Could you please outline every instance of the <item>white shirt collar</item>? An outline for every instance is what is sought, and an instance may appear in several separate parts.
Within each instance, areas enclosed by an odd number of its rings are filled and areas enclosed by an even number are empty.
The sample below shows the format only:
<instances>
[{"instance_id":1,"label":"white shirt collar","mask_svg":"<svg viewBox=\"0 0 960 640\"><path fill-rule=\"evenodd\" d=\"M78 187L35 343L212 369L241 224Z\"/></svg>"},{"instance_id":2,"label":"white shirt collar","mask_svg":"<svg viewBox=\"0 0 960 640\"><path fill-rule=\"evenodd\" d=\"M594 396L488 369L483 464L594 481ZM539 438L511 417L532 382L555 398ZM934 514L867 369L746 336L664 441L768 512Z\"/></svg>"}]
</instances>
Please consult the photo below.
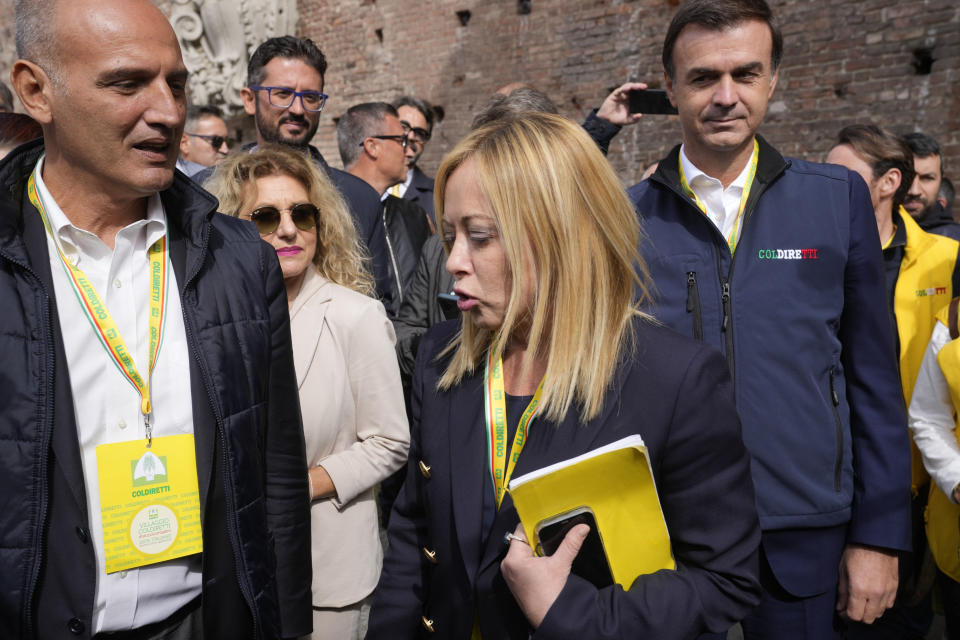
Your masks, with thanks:
<instances>
[{"instance_id":1,"label":"white shirt collar","mask_svg":"<svg viewBox=\"0 0 960 640\"><path fill-rule=\"evenodd\" d=\"M390 195L395 195L391 192L395 191L395 187L399 188L399 197L403 197L406 191L409 187L412 181L414 173L413 168L408 169L406 181L390 187L381 196L381 202L385 201Z\"/></svg>"},{"instance_id":2,"label":"white shirt collar","mask_svg":"<svg viewBox=\"0 0 960 640\"><path fill-rule=\"evenodd\" d=\"M61 244L68 243L73 249L75 241L73 234L95 237L91 232L79 228L73 225L51 194L46 186L42 176L43 164L46 156L42 156L38 161L36 172L36 185L38 193L46 211L50 226L58 240ZM125 228L131 228L147 225L147 247L159 239L166 231L165 215L159 193L156 193L149 197L147 205L147 215L145 219L136 221Z\"/></svg>"},{"instance_id":3,"label":"white shirt collar","mask_svg":"<svg viewBox=\"0 0 960 640\"><path fill-rule=\"evenodd\" d=\"M694 165L689 159L685 153L685 145L681 145L680 154L680 160L684 175L689 186L696 191L695 184L703 184L720 183L719 179L714 178L706 174ZM741 191L745 187L750 168L749 160L747 164L737 177L725 190L736 189Z\"/></svg>"}]
</instances>

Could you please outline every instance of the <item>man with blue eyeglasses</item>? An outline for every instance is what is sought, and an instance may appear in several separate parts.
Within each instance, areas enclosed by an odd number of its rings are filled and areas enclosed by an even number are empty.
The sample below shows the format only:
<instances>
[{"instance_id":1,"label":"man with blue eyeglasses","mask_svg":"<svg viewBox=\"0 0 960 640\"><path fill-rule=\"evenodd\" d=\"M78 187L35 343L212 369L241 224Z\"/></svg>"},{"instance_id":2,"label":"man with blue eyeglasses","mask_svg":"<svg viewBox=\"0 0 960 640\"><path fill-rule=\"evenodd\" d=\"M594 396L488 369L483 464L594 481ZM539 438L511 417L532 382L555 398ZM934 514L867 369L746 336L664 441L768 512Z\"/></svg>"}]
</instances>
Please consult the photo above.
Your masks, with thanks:
<instances>
[{"instance_id":1,"label":"man with blue eyeglasses","mask_svg":"<svg viewBox=\"0 0 960 640\"><path fill-rule=\"evenodd\" d=\"M390 306L392 296L387 265L386 242L382 225L378 224L380 209L380 198L376 191L361 179L329 166L321 154L310 142L317 131L320 115L327 98L323 91L327 60L320 50L310 39L287 36L269 38L256 49L248 64L247 86L240 91L245 111L256 119L257 142L244 148L250 152L262 144L281 144L298 148L309 154L337 187L349 206L358 234L370 252L378 294L385 305ZM194 179L202 184L213 170L198 173Z\"/></svg>"},{"instance_id":2,"label":"man with blue eyeglasses","mask_svg":"<svg viewBox=\"0 0 960 640\"><path fill-rule=\"evenodd\" d=\"M249 61L247 86L241 91L245 111L255 117L259 143L276 143L299 147L307 147L318 127L320 114L327 97L322 91L327 62L322 53L310 40L286 36L268 39L255 52Z\"/></svg>"}]
</instances>

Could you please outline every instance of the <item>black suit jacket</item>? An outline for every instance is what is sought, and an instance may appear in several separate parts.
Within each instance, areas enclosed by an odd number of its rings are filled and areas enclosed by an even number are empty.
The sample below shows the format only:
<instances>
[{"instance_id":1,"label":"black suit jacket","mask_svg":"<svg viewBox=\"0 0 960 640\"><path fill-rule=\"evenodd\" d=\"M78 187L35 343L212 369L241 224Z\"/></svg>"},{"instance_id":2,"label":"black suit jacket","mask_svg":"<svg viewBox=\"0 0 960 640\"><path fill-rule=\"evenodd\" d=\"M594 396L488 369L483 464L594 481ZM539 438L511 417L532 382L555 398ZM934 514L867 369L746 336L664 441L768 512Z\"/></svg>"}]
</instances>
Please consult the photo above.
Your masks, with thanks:
<instances>
[{"instance_id":1,"label":"black suit jacket","mask_svg":"<svg viewBox=\"0 0 960 640\"><path fill-rule=\"evenodd\" d=\"M315 158L326 171L331 180L343 196L353 217L358 235L370 253L372 271L376 284L377 295L388 309L394 304L394 294L391 285L388 250L384 228L381 219L382 203L376 190L365 181L349 173L328 166L317 151Z\"/></svg>"},{"instance_id":2,"label":"black suit jacket","mask_svg":"<svg viewBox=\"0 0 960 640\"><path fill-rule=\"evenodd\" d=\"M434 179L426 175L419 167L415 165L413 171L413 177L410 185L404 193L403 198L415 202L429 214L431 218L436 224L436 219L434 203Z\"/></svg>"},{"instance_id":3,"label":"black suit jacket","mask_svg":"<svg viewBox=\"0 0 960 640\"><path fill-rule=\"evenodd\" d=\"M390 276L391 294L390 304L384 304L390 320L396 318L407 291L408 286L416 270L423 245L431 234L430 221L427 213L412 201L388 195L383 202L383 224L389 258L388 263L388 272Z\"/></svg>"},{"instance_id":4,"label":"black suit jacket","mask_svg":"<svg viewBox=\"0 0 960 640\"><path fill-rule=\"evenodd\" d=\"M600 589L572 574L533 638L691 638L704 631L723 632L758 603L758 548L760 536L747 454L742 442L726 364L713 348L696 344L666 329L638 319L634 354L617 372L600 416L583 426L574 412L559 424L535 419L513 477L594 449L631 434L640 434L647 445L678 568L643 576L630 585ZM371 613L368 640L425 637L426 622L435 629L430 638L468 639L476 610L484 640L507 638L527 639L531 630L500 574L504 533L513 531L519 520L508 494L485 541L481 530L482 496L486 484L482 369L448 392L434 391L449 357L437 362L437 354L454 337L458 321L439 324L424 336L413 384L413 432L406 480L390 519L388 551ZM420 470L420 461L429 466L429 477Z\"/></svg>"},{"instance_id":5,"label":"black suit jacket","mask_svg":"<svg viewBox=\"0 0 960 640\"><path fill-rule=\"evenodd\" d=\"M214 200L188 180L180 178L161 195L167 213L171 260L179 287L190 354L190 378L204 551L202 555L204 627L209 638L271 638L302 635L311 629L309 518L304 447L281 273L271 250L258 239L251 225L213 213ZM0 201L0 254L28 267L33 277L14 289L5 261L1 260L0 297L7 306L42 301L43 330L32 329L44 371L39 390L21 386L18 397L34 393L50 413L4 418L31 425L38 446L19 459L34 490L0 498L7 505L18 499L29 505L22 522L42 529L28 540L23 585L6 563L3 575L25 590L19 624L6 618L11 598L2 599L0 629L14 630L10 638L90 638L97 568L89 534L83 469L81 465L68 367L59 328L45 230L20 186L12 186L13 202ZM32 169L40 150L38 145L13 161L25 171ZM7 366L28 370L32 364L15 360L9 344ZM0 181L18 172L13 162L0 168ZM21 315L33 322L33 306ZM12 540L20 540L13 531L3 531Z\"/></svg>"}]
</instances>

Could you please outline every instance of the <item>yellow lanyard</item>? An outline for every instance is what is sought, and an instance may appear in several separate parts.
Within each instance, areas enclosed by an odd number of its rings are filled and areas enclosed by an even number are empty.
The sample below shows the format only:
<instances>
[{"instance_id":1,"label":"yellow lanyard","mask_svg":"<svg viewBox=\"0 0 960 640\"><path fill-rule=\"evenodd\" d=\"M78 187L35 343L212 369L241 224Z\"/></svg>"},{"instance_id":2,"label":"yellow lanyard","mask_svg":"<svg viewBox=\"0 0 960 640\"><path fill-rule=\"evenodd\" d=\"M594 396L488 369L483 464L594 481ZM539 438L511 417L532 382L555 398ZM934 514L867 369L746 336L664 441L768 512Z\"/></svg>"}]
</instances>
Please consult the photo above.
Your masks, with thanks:
<instances>
[{"instance_id":1,"label":"yellow lanyard","mask_svg":"<svg viewBox=\"0 0 960 640\"><path fill-rule=\"evenodd\" d=\"M492 483L495 491L496 505L499 508L515 466L524 446L529 425L538 409L543 387L542 380L529 404L521 416L511 449L508 462L506 449L507 427L506 405L502 367L502 359L492 362L493 346L488 353L485 371L484 387L488 448Z\"/></svg>"},{"instance_id":2,"label":"yellow lanyard","mask_svg":"<svg viewBox=\"0 0 960 640\"><path fill-rule=\"evenodd\" d=\"M152 443L151 407L149 379L155 366L162 341L167 295L167 245L166 234L149 248L150 271L148 377L145 381L138 371L132 356L127 348L113 319L95 288L83 272L72 264L66 257L50 225L46 211L36 187L36 169L28 179L28 194L31 202L40 214L46 231L54 241L62 266L69 277L79 301L99 340L119 370L138 392L141 397L140 409L145 419L147 447Z\"/></svg>"},{"instance_id":3,"label":"yellow lanyard","mask_svg":"<svg viewBox=\"0 0 960 640\"><path fill-rule=\"evenodd\" d=\"M758 165L759 151L758 141L754 138L754 148L745 184L743 188L736 218L730 233L727 237L727 241L731 254L734 253L738 240L738 228L747 203ZM686 194L693 199L700 210L706 215L707 211L706 206L690 187L685 177L682 160L678 162L681 186Z\"/></svg>"}]
</instances>

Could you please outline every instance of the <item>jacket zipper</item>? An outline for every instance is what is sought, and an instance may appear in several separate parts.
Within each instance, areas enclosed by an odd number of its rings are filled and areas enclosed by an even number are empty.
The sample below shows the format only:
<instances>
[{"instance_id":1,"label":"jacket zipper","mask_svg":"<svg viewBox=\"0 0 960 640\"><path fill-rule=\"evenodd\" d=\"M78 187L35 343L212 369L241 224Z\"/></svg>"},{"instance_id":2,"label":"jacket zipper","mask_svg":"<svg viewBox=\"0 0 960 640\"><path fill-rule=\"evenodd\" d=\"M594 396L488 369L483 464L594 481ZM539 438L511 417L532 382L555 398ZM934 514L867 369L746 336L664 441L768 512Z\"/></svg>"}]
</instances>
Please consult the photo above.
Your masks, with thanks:
<instances>
[{"instance_id":1,"label":"jacket zipper","mask_svg":"<svg viewBox=\"0 0 960 640\"><path fill-rule=\"evenodd\" d=\"M838 409L839 403L839 397L836 390L835 383L835 368L831 367L829 373L830 389L832 410L835 423L837 451L835 456L834 477L834 488L838 493L841 489L842 460L843 456L843 432Z\"/></svg>"},{"instance_id":2,"label":"jacket zipper","mask_svg":"<svg viewBox=\"0 0 960 640\"><path fill-rule=\"evenodd\" d=\"M732 255L729 269L724 276L721 251L714 243L714 250L721 289L721 297L723 313L721 330L724 334L725 355L733 384L736 393L736 382L733 331L731 283L734 263L736 258L736 252ZM662 180L657 181L671 190L692 207L698 216L705 217L703 213L691 199L681 190ZM712 222L708 220L704 222L710 226L715 236L721 238L723 248L729 247L720 232ZM744 213L741 229L745 226L753 211L752 207ZM690 290L690 274L695 272L687 272L688 280L688 295ZM764 189L762 184L757 197L761 196Z\"/></svg>"},{"instance_id":3,"label":"jacket zipper","mask_svg":"<svg viewBox=\"0 0 960 640\"><path fill-rule=\"evenodd\" d=\"M33 637L33 603L39 579L40 559L43 543L48 500L38 499L37 502L40 506L37 522L39 530L34 534L38 543L35 552L29 578L29 587L25 595L25 604L22 619L22 627L25 637ZM54 386L55 382L54 377L55 358L53 348L47 350L45 365L47 378L45 386L51 391L47 394L46 411L46 419L51 421L55 411L53 399L55 393ZM44 486L40 489L41 496L46 494L48 488L46 484L48 475L47 470L48 455L46 453L50 446L51 429L44 429L41 443L40 470L39 477ZM39 290L43 290L42 281L28 265L0 251L0 257L21 268L35 280ZM49 303L43 305L44 309L41 315L45 323L45 337L51 347L55 344ZM44 295L49 301L49 296Z\"/></svg>"},{"instance_id":4,"label":"jacket zipper","mask_svg":"<svg viewBox=\"0 0 960 640\"><path fill-rule=\"evenodd\" d=\"M693 314L693 335L696 340L702 341L702 317L700 296L695 271L690 271L686 273L687 279L687 299L686 308L687 312Z\"/></svg>"},{"instance_id":5,"label":"jacket zipper","mask_svg":"<svg viewBox=\"0 0 960 640\"><path fill-rule=\"evenodd\" d=\"M731 283L737 252L732 253L729 271L723 276L722 259L719 247L714 243L714 248L717 264L717 269L720 279L723 314L721 329L724 334L726 356L735 394L737 381L735 369ZM754 212L757 203L765 191L769 183L755 181L753 200L746 209L741 224L740 238L743 239L743 230ZM662 179L655 180L671 190L694 209L697 215L705 217L702 211L697 206L682 190ZM725 239L717 228L710 220L705 221L712 229L715 236L720 238L723 247L729 249Z\"/></svg>"},{"instance_id":6,"label":"jacket zipper","mask_svg":"<svg viewBox=\"0 0 960 640\"><path fill-rule=\"evenodd\" d=\"M733 344L733 311L730 304L730 278L726 280L721 280L720 297L720 302L723 303L723 321L720 325L720 331L723 332L723 341L726 346L727 358L727 364L730 368L730 377L734 379L734 371ZM730 266L730 271L733 272L733 264L731 261Z\"/></svg>"},{"instance_id":7,"label":"jacket zipper","mask_svg":"<svg viewBox=\"0 0 960 640\"><path fill-rule=\"evenodd\" d=\"M259 613L254 603L250 587L247 582L249 576L243 563L243 557L238 533L239 525L232 490L233 485L231 472L228 464L226 442L222 417L212 389L209 383L210 375L203 358L193 330L193 314L184 313L184 323L187 340L194 353L203 377L203 382L215 419L218 439L220 444L220 455L224 486L224 496L226 503L226 516L228 520L228 532L234 553L234 568L239 588L250 610L254 628L254 638L262 638L262 622L259 618ZM204 234L201 252L205 256L208 244L208 234ZM184 293L193 282L192 275L183 286ZM188 306L185 295L180 295L184 309Z\"/></svg>"},{"instance_id":8,"label":"jacket zipper","mask_svg":"<svg viewBox=\"0 0 960 640\"><path fill-rule=\"evenodd\" d=\"M387 224L386 215L386 206L384 206L382 210L382 219L384 230L385 238L394 274L394 278L396 282L398 294L397 307L398 311L403 299L403 291L399 272Z\"/></svg>"},{"instance_id":9,"label":"jacket zipper","mask_svg":"<svg viewBox=\"0 0 960 640\"><path fill-rule=\"evenodd\" d=\"M732 253L728 271L723 275L721 250L729 251L729 247L725 239L713 223L708 221L716 235L720 237L722 243L719 248L715 243L714 248L717 264L717 270L720 275L722 313L721 331L724 335L725 354L735 394L736 390L737 380L735 365L735 350L733 326L732 301L732 279L736 259L739 254L736 250ZM756 195L752 205L745 210L741 224L740 239L744 235L743 231L752 215L759 200L766 188L766 183L759 183L757 187ZM703 215L698 207L697 212ZM697 206L691 202L691 206Z\"/></svg>"}]
</instances>

